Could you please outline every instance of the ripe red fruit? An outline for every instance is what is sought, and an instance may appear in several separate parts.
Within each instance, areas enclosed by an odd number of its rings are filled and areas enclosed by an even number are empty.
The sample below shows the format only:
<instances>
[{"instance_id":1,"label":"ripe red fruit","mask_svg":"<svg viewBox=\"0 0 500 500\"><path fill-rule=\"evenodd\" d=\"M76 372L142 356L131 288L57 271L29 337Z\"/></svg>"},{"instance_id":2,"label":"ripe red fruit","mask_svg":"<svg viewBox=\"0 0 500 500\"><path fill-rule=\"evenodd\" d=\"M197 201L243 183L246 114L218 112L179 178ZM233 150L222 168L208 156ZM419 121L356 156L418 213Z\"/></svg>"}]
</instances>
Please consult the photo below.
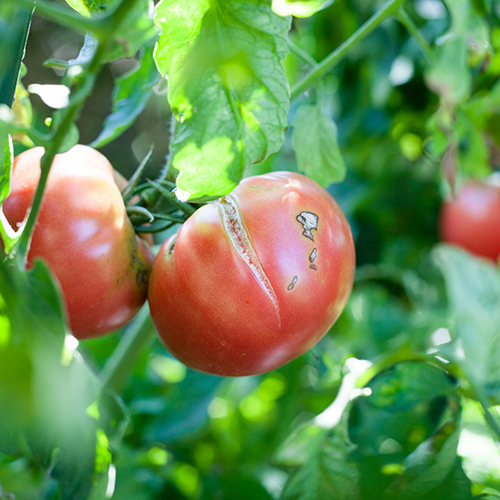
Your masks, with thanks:
<instances>
[{"instance_id":1,"label":"ripe red fruit","mask_svg":"<svg viewBox=\"0 0 500 500\"><path fill-rule=\"evenodd\" d=\"M72 333L79 339L95 337L109 333L121 327L131 320L146 300L148 276L153 259L148 245L135 234L131 223L126 213L123 200L114 179L112 166L102 154L87 146L77 145L64 154L56 155L50 171L38 220L34 231L28 258L28 268L37 257L46 261L60 283ZM15 158L13 169L10 195L4 203L3 210L10 224L16 229L23 221L31 205L40 175L40 162L44 149L37 147L24 152Z\"/></svg>"},{"instance_id":2,"label":"ripe red fruit","mask_svg":"<svg viewBox=\"0 0 500 500\"><path fill-rule=\"evenodd\" d=\"M306 177L289 171L246 178L231 194L201 208L187 220L177 235L166 241L160 250L153 267L148 296L152 317L160 337L168 349L189 367L205 372L227 376L240 376L262 373L276 368L292 360L312 347L326 334L344 308L352 287L355 267L355 254L351 231L343 213L328 192Z\"/></svg>"},{"instance_id":3,"label":"ripe red fruit","mask_svg":"<svg viewBox=\"0 0 500 500\"><path fill-rule=\"evenodd\" d=\"M440 234L443 241L457 245L478 256L485 257L497 262L500 255L500 186L486 183L478 180L469 180L463 184L455 200L448 199L443 204L440 216Z\"/></svg>"}]
</instances>

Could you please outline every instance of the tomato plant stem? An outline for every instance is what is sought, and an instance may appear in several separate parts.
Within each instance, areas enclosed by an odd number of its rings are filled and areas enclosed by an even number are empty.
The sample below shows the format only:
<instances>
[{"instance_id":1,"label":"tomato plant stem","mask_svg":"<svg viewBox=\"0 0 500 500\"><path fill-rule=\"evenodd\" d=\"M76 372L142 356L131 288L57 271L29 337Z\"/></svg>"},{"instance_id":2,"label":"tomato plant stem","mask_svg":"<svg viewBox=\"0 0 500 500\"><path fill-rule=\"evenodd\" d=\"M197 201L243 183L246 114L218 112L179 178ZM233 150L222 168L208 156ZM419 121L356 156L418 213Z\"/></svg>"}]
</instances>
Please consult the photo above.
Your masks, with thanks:
<instances>
[{"instance_id":1,"label":"tomato plant stem","mask_svg":"<svg viewBox=\"0 0 500 500\"><path fill-rule=\"evenodd\" d=\"M130 10L135 4L136 0L123 0L110 16L113 21L110 27L106 32L104 37L99 39L95 52L88 68L83 77L77 80L72 92L73 99L70 99L70 104L59 112L59 116L54 121L54 128L52 139L45 149L45 153L41 161L41 176L26 223L15 246L16 260L23 268L26 263L32 235L42 203L43 195L52 163L56 154L61 150L65 140L69 137L72 125L77 119L87 97L92 89L92 85L87 84L94 82L101 69L106 48L113 34Z\"/></svg>"},{"instance_id":2,"label":"tomato plant stem","mask_svg":"<svg viewBox=\"0 0 500 500\"><path fill-rule=\"evenodd\" d=\"M44 17L61 25L74 30L83 34L91 30L95 23L94 19L87 18L82 16L67 6L60 5L53 2L46 2L42 0L38 0L36 3L36 12ZM34 7L35 3L34 0L18 0L19 3L28 7Z\"/></svg>"},{"instance_id":3,"label":"tomato plant stem","mask_svg":"<svg viewBox=\"0 0 500 500\"><path fill-rule=\"evenodd\" d=\"M291 53L298 59L304 63L310 66L314 67L318 64L316 60L308 53L300 47L293 42L289 41L288 43Z\"/></svg>"},{"instance_id":4,"label":"tomato plant stem","mask_svg":"<svg viewBox=\"0 0 500 500\"><path fill-rule=\"evenodd\" d=\"M350 37L322 61L314 67L300 80L294 84L291 90L291 99L295 99L312 86L318 81L338 63L342 60L346 53L356 44L370 33L397 10L405 0L390 0L382 7Z\"/></svg>"},{"instance_id":5,"label":"tomato plant stem","mask_svg":"<svg viewBox=\"0 0 500 500\"><path fill-rule=\"evenodd\" d=\"M413 21L406 11L402 6L399 10L397 17L415 41L422 51L427 58L430 59L432 54L432 50L430 45L421 34Z\"/></svg>"},{"instance_id":6,"label":"tomato plant stem","mask_svg":"<svg viewBox=\"0 0 500 500\"><path fill-rule=\"evenodd\" d=\"M126 382L126 379L140 355L145 344L153 338L154 327L149 312L148 307L144 306L133 321L129 327L111 356L102 370L100 374L104 387L117 393L121 392Z\"/></svg>"}]
</instances>

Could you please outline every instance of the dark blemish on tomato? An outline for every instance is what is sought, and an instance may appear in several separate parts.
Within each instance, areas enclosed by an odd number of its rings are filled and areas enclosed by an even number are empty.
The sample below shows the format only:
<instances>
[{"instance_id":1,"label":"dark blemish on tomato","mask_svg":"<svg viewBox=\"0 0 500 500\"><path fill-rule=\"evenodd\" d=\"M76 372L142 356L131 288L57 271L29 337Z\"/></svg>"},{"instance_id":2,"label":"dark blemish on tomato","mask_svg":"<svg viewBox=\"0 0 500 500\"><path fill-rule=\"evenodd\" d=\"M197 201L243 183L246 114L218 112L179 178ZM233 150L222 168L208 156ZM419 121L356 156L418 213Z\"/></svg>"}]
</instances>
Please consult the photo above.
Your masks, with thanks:
<instances>
[{"instance_id":1,"label":"dark blemish on tomato","mask_svg":"<svg viewBox=\"0 0 500 500\"><path fill-rule=\"evenodd\" d=\"M295 275L292 280L290 284L288 285L287 290L290 291L292 290L298 281L298 277L299 276Z\"/></svg>"},{"instance_id":2,"label":"dark blemish on tomato","mask_svg":"<svg viewBox=\"0 0 500 500\"><path fill-rule=\"evenodd\" d=\"M316 265L312 264L308 267L311 269L317 271L318 269L318 267Z\"/></svg>"},{"instance_id":3,"label":"dark blemish on tomato","mask_svg":"<svg viewBox=\"0 0 500 500\"><path fill-rule=\"evenodd\" d=\"M166 254L170 254L169 255L174 253L174 249L176 242L178 234L175 234L172 238L166 249Z\"/></svg>"},{"instance_id":4,"label":"dark blemish on tomato","mask_svg":"<svg viewBox=\"0 0 500 500\"><path fill-rule=\"evenodd\" d=\"M314 263L317 257L317 248L314 248L309 257L309 261L311 262L312 265Z\"/></svg>"},{"instance_id":5,"label":"dark blemish on tomato","mask_svg":"<svg viewBox=\"0 0 500 500\"><path fill-rule=\"evenodd\" d=\"M311 230L317 230L319 218L315 213L303 211L295 218L302 226L304 230L302 234L306 237L314 241L314 236Z\"/></svg>"}]
</instances>

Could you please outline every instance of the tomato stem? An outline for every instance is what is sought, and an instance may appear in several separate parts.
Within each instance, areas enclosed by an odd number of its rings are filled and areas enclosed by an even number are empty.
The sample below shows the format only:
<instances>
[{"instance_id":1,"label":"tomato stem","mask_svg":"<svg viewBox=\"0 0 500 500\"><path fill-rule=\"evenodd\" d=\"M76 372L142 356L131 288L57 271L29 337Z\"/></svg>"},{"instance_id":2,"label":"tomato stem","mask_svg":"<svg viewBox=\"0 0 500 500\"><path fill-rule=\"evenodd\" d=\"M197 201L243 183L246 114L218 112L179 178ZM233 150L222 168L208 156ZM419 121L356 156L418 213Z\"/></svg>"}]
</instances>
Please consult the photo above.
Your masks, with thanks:
<instances>
[{"instance_id":1,"label":"tomato stem","mask_svg":"<svg viewBox=\"0 0 500 500\"><path fill-rule=\"evenodd\" d=\"M382 7L349 38L323 60L312 68L304 77L294 84L291 90L291 99L295 99L312 86L337 64L340 62L348 51L361 40L365 37L396 11L405 0L390 0Z\"/></svg>"},{"instance_id":2,"label":"tomato stem","mask_svg":"<svg viewBox=\"0 0 500 500\"><path fill-rule=\"evenodd\" d=\"M428 59L431 59L432 55L432 50L430 45L421 34L413 21L402 5L398 13L397 18L406 29Z\"/></svg>"},{"instance_id":3,"label":"tomato stem","mask_svg":"<svg viewBox=\"0 0 500 500\"><path fill-rule=\"evenodd\" d=\"M113 34L126 15L135 4L136 0L123 0L107 19L114 19L104 36L99 37L94 54L84 77L76 79L72 92L72 98L69 105L58 112L53 120L54 128L52 139L48 144L40 163L41 173L40 178L30 211L23 230L15 246L15 259L24 267L26 263L32 235L42 203L43 195L52 163L56 154L60 152L71 131L71 126L77 119L83 107L86 98L92 90L92 86L88 83L95 80L100 71L107 46ZM52 9L58 12L59 7L40 3L38 7L42 6L42 14L46 14ZM72 16L72 12L64 14Z\"/></svg>"},{"instance_id":4,"label":"tomato stem","mask_svg":"<svg viewBox=\"0 0 500 500\"><path fill-rule=\"evenodd\" d=\"M100 377L105 388L117 393L121 392L133 367L137 361L141 353L144 346L153 338L154 328L147 305L142 308L125 333L101 372Z\"/></svg>"},{"instance_id":5,"label":"tomato stem","mask_svg":"<svg viewBox=\"0 0 500 500\"><path fill-rule=\"evenodd\" d=\"M314 68L318 63L311 55L293 42L289 41L288 44L291 53L298 59L304 63Z\"/></svg>"}]
</instances>

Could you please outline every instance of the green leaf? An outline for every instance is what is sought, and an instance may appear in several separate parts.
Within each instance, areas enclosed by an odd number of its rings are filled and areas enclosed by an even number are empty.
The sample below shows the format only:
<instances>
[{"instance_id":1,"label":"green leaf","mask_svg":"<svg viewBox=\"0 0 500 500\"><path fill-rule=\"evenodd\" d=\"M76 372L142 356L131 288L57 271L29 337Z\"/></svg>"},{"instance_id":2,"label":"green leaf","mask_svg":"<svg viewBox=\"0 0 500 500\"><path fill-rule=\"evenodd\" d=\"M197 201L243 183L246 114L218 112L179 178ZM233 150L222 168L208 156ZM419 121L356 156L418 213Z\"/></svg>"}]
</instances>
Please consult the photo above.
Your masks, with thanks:
<instances>
[{"instance_id":1,"label":"green leaf","mask_svg":"<svg viewBox=\"0 0 500 500\"><path fill-rule=\"evenodd\" d=\"M442 96L446 101L452 105L456 105L466 101L471 92L472 78L467 64L468 48L466 40L459 35L453 34L449 38L444 41L437 49L433 65L431 66L426 75L426 81L430 89Z\"/></svg>"},{"instance_id":2,"label":"green leaf","mask_svg":"<svg viewBox=\"0 0 500 500\"><path fill-rule=\"evenodd\" d=\"M317 451L328 434L328 429L319 426L313 421L308 421L295 430L280 448L277 450L275 458L278 463L290 466L302 466L306 464Z\"/></svg>"},{"instance_id":3,"label":"green leaf","mask_svg":"<svg viewBox=\"0 0 500 500\"><path fill-rule=\"evenodd\" d=\"M163 29L156 49L155 58L161 73L168 75L170 104L179 121L171 145L173 166L179 173L177 184L183 195L183 199L204 200L216 198L231 191L242 178L245 168L278 150L283 142L289 104L289 91L281 60L288 50L286 36L290 26L290 19L281 18L271 11L271 1L231 0L216 3L205 0L164 0L157 5L156 21Z\"/></svg>"},{"instance_id":4,"label":"green leaf","mask_svg":"<svg viewBox=\"0 0 500 500\"><path fill-rule=\"evenodd\" d=\"M66 0L67 4L83 16L86 17L90 17L91 15L91 11L84 0Z\"/></svg>"},{"instance_id":5,"label":"green leaf","mask_svg":"<svg viewBox=\"0 0 500 500\"><path fill-rule=\"evenodd\" d=\"M375 376L366 386L372 391L368 396L355 399L352 406L349 423L349 436L357 447L352 456L360 466L360 488L364 491L370 491L374 498L426 498L425 493L436 487L444 480L457 458L456 452L460 411L459 399L456 393L456 383L445 371L427 363L414 361L399 363Z\"/></svg>"},{"instance_id":6,"label":"green leaf","mask_svg":"<svg viewBox=\"0 0 500 500\"><path fill-rule=\"evenodd\" d=\"M319 105L305 105L300 107L293 123L293 134L292 138L293 146L297 159L299 170L320 184L325 187L333 183L343 182L346 174L346 167L337 140L337 128L334 122L323 114Z\"/></svg>"},{"instance_id":7,"label":"green leaf","mask_svg":"<svg viewBox=\"0 0 500 500\"><path fill-rule=\"evenodd\" d=\"M396 498L407 500L414 500L428 498L428 493L443 483L458 461L457 450L460 434L460 427L450 423L445 425L429 439L420 444L404 461L405 470L404 474L398 477L390 487L391 494L389 498Z\"/></svg>"},{"instance_id":8,"label":"green leaf","mask_svg":"<svg viewBox=\"0 0 500 500\"><path fill-rule=\"evenodd\" d=\"M358 482L359 476L356 464L349 460L349 456L354 447L348 438L345 419L342 419L340 423L331 430L329 434L316 449L305 464L292 476L285 486L281 498L283 500L311 500L315 499L354 500L359 499Z\"/></svg>"},{"instance_id":9,"label":"green leaf","mask_svg":"<svg viewBox=\"0 0 500 500\"><path fill-rule=\"evenodd\" d=\"M317 12L324 9L332 4L334 0L273 0L273 11L282 16L286 16L290 15L301 18L313 16Z\"/></svg>"},{"instance_id":10,"label":"green leaf","mask_svg":"<svg viewBox=\"0 0 500 500\"><path fill-rule=\"evenodd\" d=\"M149 0L136 0L133 8L129 10L125 18L120 24L117 30L114 34L114 41L110 45L104 58L104 62L116 60L122 57L134 57L138 50L146 43L157 38L158 31L153 20L153 15L152 2Z\"/></svg>"},{"instance_id":11,"label":"green leaf","mask_svg":"<svg viewBox=\"0 0 500 500\"><path fill-rule=\"evenodd\" d=\"M453 316L454 331L459 344L456 353L456 361L466 368L468 374L473 377L475 382L483 385L500 381L500 366L498 362L500 355L500 282L500 274L497 268L489 261L475 257L461 249L440 244L434 252L435 261L443 273L445 280L450 309Z\"/></svg>"},{"instance_id":12,"label":"green leaf","mask_svg":"<svg viewBox=\"0 0 500 500\"><path fill-rule=\"evenodd\" d=\"M158 81L160 76L156 67L153 57L153 52L154 44L150 43L141 54L138 66L128 73L117 79L113 93L113 102L112 113L106 117L103 130L91 145L96 148L101 147L120 136L134 121L143 110L146 105L154 87Z\"/></svg>"},{"instance_id":13,"label":"green leaf","mask_svg":"<svg viewBox=\"0 0 500 500\"><path fill-rule=\"evenodd\" d=\"M86 17L91 17L92 13L101 11L105 9L107 5L111 3L109 0L66 0L67 4L83 16Z\"/></svg>"},{"instance_id":14,"label":"green leaf","mask_svg":"<svg viewBox=\"0 0 500 500\"><path fill-rule=\"evenodd\" d=\"M7 197L10 191L10 182L13 158L13 146L12 141L8 133L8 127L4 122L0 120L0 198L0 206ZM4 105L0 106L0 113L2 113L2 109Z\"/></svg>"},{"instance_id":15,"label":"green leaf","mask_svg":"<svg viewBox=\"0 0 500 500\"><path fill-rule=\"evenodd\" d=\"M119 402L102 393L102 385L93 372L78 354L68 352L65 340L68 332L58 286L45 264L37 260L29 273L0 262L0 324L4 327L0 336L0 451L22 455L27 443L32 458L43 468L50 468L50 474L58 483L62 500L87 499L96 474L103 471L103 450L102 435L109 436L117 435L121 437L125 415Z\"/></svg>"},{"instance_id":16,"label":"green leaf","mask_svg":"<svg viewBox=\"0 0 500 500\"><path fill-rule=\"evenodd\" d=\"M445 3L450 13L451 19L451 28L439 41L432 64L426 75L426 80L429 87L443 98L449 105L457 105L467 100L471 93L472 79L468 60L471 46L477 51L476 58L481 59L485 56L490 45L488 26L483 18L475 12L470 0L446 0Z\"/></svg>"}]
</instances>

